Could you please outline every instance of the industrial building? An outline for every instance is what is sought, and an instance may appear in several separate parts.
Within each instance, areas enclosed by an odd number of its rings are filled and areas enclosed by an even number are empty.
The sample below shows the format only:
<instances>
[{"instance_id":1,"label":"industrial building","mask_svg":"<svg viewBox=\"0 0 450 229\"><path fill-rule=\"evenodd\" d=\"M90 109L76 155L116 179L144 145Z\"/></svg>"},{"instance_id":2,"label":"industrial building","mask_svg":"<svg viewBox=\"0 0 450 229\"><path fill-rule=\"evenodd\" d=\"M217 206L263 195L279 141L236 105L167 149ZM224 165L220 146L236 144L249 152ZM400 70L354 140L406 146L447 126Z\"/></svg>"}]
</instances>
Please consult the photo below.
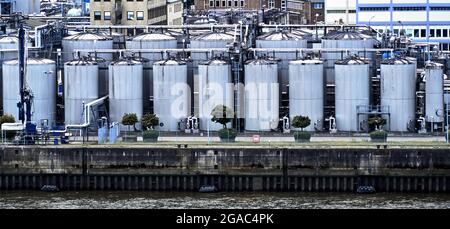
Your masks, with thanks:
<instances>
[{"instance_id":1,"label":"industrial building","mask_svg":"<svg viewBox=\"0 0 450 229\"><path fill-rule=\"evenodd\" d=\"M325 22L328 24L355 24L356 22L356 1L358 0L325 0Z\"/></svg>"},{"instance_id":2,"label":"industrial building","mask_svg":"<svg viewBox=\"0 0 450 229\"><path fill-rule=\"evenodd\" d=\"M370 117L381 116L387 121L383 128L394 133L444 133L448 119L448 95L450 88L450 57L448 52L437 52L433 44L397 46L395 36L387 35L380 43L376 33L366 25L276 25L258 24L258 15L238 24L150 25L79 25L53 20L34 28L26 27L29 32L25 42L27 61L21 62L17 52L20 48L17 30L10 28L12 32L0 38L2 75L1 108L2 114L11 114L18 120L23 120L16 104L21 100L19 74L24 74L27 88L32 96L31 121L36 124L39 132L65 133L95 135L106 132L111 127L120 126L120 130L127 130L126 126L120 124L125 113L135 113L140 119L145 114L154 113L161 119L156 129L169 135L196 134L219 130L222 126L211 122L211 110L218 105L226 105L234 110L236 117L227 125L242 133L287 134L294 129L290 123L296 115L308 116L312 122L307 131L322 133L367 133L374 129L369 124ZM51 39L47 39L50 34L62 34ZM142 129L139 121L134 127L138 130ZM315 33L320 26L322 33Z\"/></svg>"}]
</instances>

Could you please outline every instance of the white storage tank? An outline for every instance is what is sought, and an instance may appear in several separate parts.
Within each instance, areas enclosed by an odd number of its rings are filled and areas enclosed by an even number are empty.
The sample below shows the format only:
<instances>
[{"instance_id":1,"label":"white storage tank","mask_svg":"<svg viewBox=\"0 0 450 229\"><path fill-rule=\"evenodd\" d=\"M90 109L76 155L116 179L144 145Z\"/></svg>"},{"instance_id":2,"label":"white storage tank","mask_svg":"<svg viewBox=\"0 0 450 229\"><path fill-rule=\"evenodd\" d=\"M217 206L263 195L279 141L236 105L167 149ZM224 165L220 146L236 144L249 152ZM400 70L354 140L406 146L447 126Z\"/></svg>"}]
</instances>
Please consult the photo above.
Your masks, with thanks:
<instances>
[{"instance_id":1,"label":"white storage tank","mask_svg":"<svg viewBox=\"0 0 450 229\"><path fill-rule=\"evenodd\" d=\"M105 96L109 94L109 83L108 85L109 77L109 66L111 62L99 57L89 56L91 57L87 57L87 60L92 62L96 62L98 66L98 71L99 73L98 78L99 82L98 85L99 97L101 97Z\"/></svg>"},{"instance_id":2,"label":"white storage tank","mask_svg":"<svg viewBox=\"0 0 450 229\"><path fill-rule=\"evenodd\" d=\"M376 41L373 37L359 32L353 31L332 31L322 38L322 48L327 49L356 49L373 48ZM325 67L326 83L334 83L335 74L334 69L335 62L338 60L342 60L346 58L350 55L359 54L363 57L364 52L353 52L350 51L346 52L325 52L322 57L325 61ZM375 64L374 59L374 53L366 53L365 59L366 58L370 59L371 65Z\"/></svg>"},{"instance_id":3,"label":"white storage tank","mask_svg":"<svg viewBox=\"0 0 450 229\"><path fill-rule=\"evenodd\" d=\"M264 58L265 59L257 59L248 61L245 65L245 129L249 131L270 131L277 128L279 124L279 95L278 72L278 61L276 60Z\"/></svg>"},{"instance_id":4,"label":"white storage tank","mask_svg":"<svg viewBox=\"0 0 450 229\"><path fill-rule=\"evenodd\" d=\"M22 14L27 15L31 14L35 14L39 15L41 11L40 2L42 1L38 0L13 0L13 7L14 5L13 11L16 12L22 12Z\"/></svg>"},{"instance_id":5,"label":"white storage tank","mask_svg":"<svg viewBox=\"0 0 450 229\"><path fill-rule=\"evenodd\" d=\"M358 115L358 106L364 106L366 107L370 105L370 88L369 65L367 61L357 58L352 57L344 60L336 61L335 70L336 81L335 94L335 102L336 124L338 131L350 131L354 132L363 130L364 127L367 127L368 115Z\"/></svg>"},{"instance_id":6,"label":"white storage tank","mask_svg":"<svg viewBox=\"0 0 450 229\"><path fill-rule=\"evenodd\" d=\"M232 43L234 40L234 36L226 33L220 32L211 32L192 37L190 47L194 49L199 49L222 48L227 48L227 45ZM217 55L222 54L219 52L214 52L211 57L210 53L191 53L191 57L194 62L194 67L198 65L199 61L205 61L212 58Z\"/></svg>"},{"instance_id":7,"label":"white storage tank","mask_svg":"<svg viewBox=\"0 0 450 229\"><path fill-rule=\"evenodd\" d=\"M321 131L323 127L324 113L324 82L323 61L315 59L311 60L297 60L289 62L289 80L290 84L289 91L289 115L291 122L295 116L308 116L311 120L311 125L304 130L309 131Z\"/></svg>"},{"instance_id":8,"label":"white storage tank","mask_svg":"<svg viewBox=\"0 0 450 229\"><path fill-rule=\"evenodd\" d=\"M222 124L214 123L211 120L211 112L217 105L224 105L234 110L234 87L232 82L231 67L230 62L223 60L215 59L207 62L200 63L199 68L199 107L200 129L203 130L208 130L208 123L209 125L209 130L213 131L217 131L223 128ZM226 126L231 129L231 122Z\"/></svg>"},{"instance_id":9,"label":"white storage tank","mask_svg":"<svg viewBox=\"0 0 450 229\"><path fill-rule=\"evenodd\" d=\"M80 33L70 36L66 37L62 40L63 54L63 61L66 62L70 61L74 59L74 50L82 50L87 49L85 50L113 49L113 41L111 37L105 36L100 34L90 33ZM112 53L97 53L97 57L103 58L108 61L112 60Z\"/></svg>"},{"instance_id":10,"label":"white storage tank","mask_svg":"<svg viewBox=\"0 0 450 229\"><path fill-rule=\"evenodd\" d=\"M13 49L18 50L18 38L15 36L4 36L0 38L0 48L1 50L5 50L9 49L11 50ZM1 61L8 60L17 59L18 57L18 51L14 51L16 52L2 52L0 58Z\"/></svg>"},{"instance_id":11,"label":"white storage tank","mask_svg":"<svg viewBox=\"0 0 450 229\"><path fill-rule=\"evenodd\" d=\"M158 33L144 33L128 39L126 42L126 48L129 49L177 49L177 39L169 35ZM155 61L162 60L165 58L166 53L142 53L141 56L153 62Z\"/></svg>"},{"instance_id":12,"label":"white storage tank","mask_svg":"<svg viewBox=\"0 0 450 229\"><path fill-rule=\"evenodd\" d=\"M387 121L387 125L391 131L410 131L415 123L416 97L415 99L416 85L416 71L414 63L404 58L392 58L384 60L381 64L381 77L380 81L381 99L381 106L385 106L388 107L390 113L390 117L386 115L384 117Z\"/></svg>"},{"instance_id":13,"label":"white storage tank","mask_svg":"<svg viewBox=\"0 0 450 229\"><path fill-rule=\"evenodd\" d=\"M444 116L445 112L444 107L444 91L443 68L444 66L441 64L433 62L428 62L425 67L426 83L426 101L425 105L426 111L426 121L429 122L440 123L444 122Z\"/></svg>"},{"instance_id":14,"label":"white storage tank","mask_svg":"<svg viewBox=\"0 0 450 229\"><path fill-rule=\"evenodd\" d=\"M273 31L258 37L256 41L256 48L287 48L296 49L307 48L307 40L312 36L308 35L301 36L300 33L295 33L285 30L279 31ZM281 60L279 68L281 70L280 75L280 88L282 93L288 93L289 75L289 61L295 60L302 57L300 53L291 52L271 51L269 54ZM267 54L267 52L264 53Z\"/></svg>"},{"instance_id":15,"label":"white storage tank","mask_svg":"<svg viewBox=\"0 0 450 229\"><path fill-rule=\"evenodd\" d=\"M37 123L39 127L42 119L47 119L51 126L54 122L56 114L56 69L55 62L51 60L36 58L28 58L26 69L26 81L34 96L32 111L32 121ZM4 113L12 114L18 122L19 121L17 104L20 100L19 69L18 60L11 60L3 63L3 103Z\"/></svg>"},{"instance_id":16,"label":"white storage tank","mask_svg":"<svg viewBox=\"0 0 450 229\"><path fill-rule=\"evenodd\" d=\"M117 122L121 123L123 115L126 113L135 113L140 121L143 115L143 65L139 62L131 60L119 60L110 64L109 69L109 102L110 118L112 122ZM124 125L121 129L125 130ZM138 124L136 128L139 128Z\"/></svg>"},{"instance_id":17,"label":"white storage tank","mask_svg":"<svg viewBox=\"0 0 450 229\"><path fill-rule=\"evenodd\" d=\"M187 83L187 66L185 62L173 60L165 60L161 61L155 62L153 66L153 81L154 103L154 112L159 118L163 126L159 126L159 130L164 131L180 131L179 123L184 121L191 114L190 99L190 90Z\"/></svg>"},{"instance_id":18,"label":"white storage tank","mask_svg":"<svg viewBox=\"0 0 450 229\"><path fill-rule=\"evenodd\" d=\"M81 60L76 60L65 63L64 68L64 98L65 124L78 124L83 123L84 120L83 105L93 101L99 98L98 86L99 80L99 71L97 63L87 60L79 59Z\"/></svg>"}]
</instances>

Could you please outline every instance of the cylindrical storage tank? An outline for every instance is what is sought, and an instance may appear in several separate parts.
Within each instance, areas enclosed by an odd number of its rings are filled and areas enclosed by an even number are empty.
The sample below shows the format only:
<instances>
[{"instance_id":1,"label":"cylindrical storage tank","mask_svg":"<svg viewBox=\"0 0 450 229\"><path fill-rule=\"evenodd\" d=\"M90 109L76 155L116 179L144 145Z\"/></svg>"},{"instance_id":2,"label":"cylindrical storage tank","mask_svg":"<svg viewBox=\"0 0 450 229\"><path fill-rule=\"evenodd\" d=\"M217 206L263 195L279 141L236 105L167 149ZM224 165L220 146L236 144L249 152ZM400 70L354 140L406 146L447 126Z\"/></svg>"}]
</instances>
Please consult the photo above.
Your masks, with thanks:
<instances>
[{"instance_id":1,"label":"cylindrical storage tank","mask_svg":"<svg viewBox=\"0 0 450 229\"><path fill-rule=\"evenodd\" d=\"M400 58L392 58L383 61L381 64L381 77L380 81L381 99L381 105L389 109L390 116L385 115L383 116L387 121L387 125L391 131L408 131L415 123L415 108L416 103L415 92L416 85L415 68L415 64L406 59Z\"/></svg>"},{"instance_id":2,"label":"cylindrical storage tank","mask_svg":"<svg viewBox=\"0 0 450 229\"><path fill-rule=\"evenodd\" d=\"M151 100L152 100L153 94L153 62L145 58L141 57L133 57L131 58L135 61L141 62L143 66L143 110L144 114L151 113L153 113L153 104Z\"/></svg>"},{"instance_id":3,"label":"cylindrical storage tank","mask_svg":"<svg viewBox=\"0 0 450 229\"><path fill-rule=\"evenodd\" d=\"M26 82L33 94L32 121L37 123L39 127L42 119L47 119L50 125L54 123L56 112L56 67L54 61L46 59L32 58L28 58L26 69ZM4 113L12 114L18 122L19 121L17 104L20 100L19 69L18 60L11 60L3 63L3 101Z\"/></svg>"},{"instance_id":4,"label":"cylindrical storage tank","mask_svg":"<svg viewBox=\"0 0 450 229\"><path fill-rule=\"evenodd\" d=\"M32 14L40 14L41 10L40 5L41 0L15 0L15 4L14 5L15 7L14 12L23 12L21 13L25 15Z\"/></svg>"},{"instance_id":5,"label":"cylindrical storage tank","mask_svg":"<svg viewBox=\"0 0 450 229\"><path fill-rule=\"evenodd\" d=\"M159 130L164 131L179 131L179 123L185 120L191 114L190 99L190 90L187 83L187 66L184 61L166 60L164 61L159 61L154 63L153 68L153 81L154 103L154 112L158 117L163 126L159 126Z\"/></svg>"},{"instance_id":6,"label":"cylindrical storage tank","mask_svg":"<svg viewBox=\"0 0 450 229\"><path fill-rule=\"evenodd\" d=\"M177 40L173 37L165 34L157 33L144 33L128 39L126 42L126 48L129 49L177 49ZM165 58L166 53L142 53L141 56L153 62L155 61L162 60Z\"/></svg>"},{"instance_id":7,"label":"cylindrical storage tank","mask_svg":"<svg viewBox=\"0 0 450 229\"><path fill-rule=\"evenodd\" d=\"M445 115L444 106L444 92L443 69L443 65L438 63L428 62L425 67L426 83L426 101L425 105L426 111L426 118L425 116L427 122L444 122L444 113Z\"/></svg>"},{"instance_id":8,"label":"cylindrical storage tank","mask_svg":"<svg viewBox=\"0 0 450 229\"><path fill-rule=\"evenodd\" d=\"M249 131L270 131L277 128L279 123L279 96L278 73L278 61L269 59L257 59L249 61L245 64L245 129Z\"/></svg>"},{"instance_id":9,"label":"cylindrical storage tank","mask_svg":"<svg viewBox=\"0 0 450 229\"><path fill-rule=\"evenodd\" d=\"M324 111L324 87L323 66L323 62L320 60L297 60L289 62L289 80L290 84L289 91L289 115L291 122L295 116L308 116L311 120L311 125L304 130L309 131L319 131L323 129Z\"/></svg>"},{"instance_id":10,"label":"cylindrical storage tank","mask_svg":"<svg viewBox=\"0 0 450 229\"><path fill-rule=\"evenodd\" d=\"M336 126L338 131L359 131L363 129L361 127L367 126L368 116L366 115L358 115L358 106L362 106L366 107L370 105L370 86L369 67L369 63L361 59L355 58L351 58L344 60L336 61L335 70L336 81L335 84L335 102Z\"/></svg>"},{"instance_id":11,"label":"cylindrical storage tank","mask_svg":"<svg viewBox=\"0 0 450 229\"><path fill-rule=\"evenodd\" d=\"M65 93L64 98L65 124L79 124L84 122L84 118L83 105L99 98L98 87L99 79L99 71L97 63L95 62L83 60L75 60L64 64L64 91Z\"/></svg>"},{"instance_id":12,"label":"cylindrical storage tank","mask_svg":"<svg viewBox=\"0 0 450 229\"><path fill-rule=\"evenodd\" d=\"M123 115L126 113L135 113L140 121L143 114L143 65L139 62L131 60L120 60L110 64L109 69L109 98L110 120L113 122L117 122L121 123ZM122 129L125 130L124 126Z\"/></svg>"},{"instance_id":13,"label":"cylindrical storage tank","mask_svg":"<svg viewBox=\"0 0 450 229\"><path fill-rule=\"evenodd\" d=\"M74 51L77 50L93 50L91 51L102 49L113 49L113 41L111 37L93 33L80 33L70 36L66 37L62 40L63 54L63 61L66 62L70 61L74 59ZM96 57L104 58L105 60L112 61L112 53L98 53Z\"/></svg>"},{"instance_id":14,"label":"cylindrical storage tank","mask_svg":"<svg viewBox=\"0 0 450 229\"><path fill-rule=\"evenodd\" d=\"M327 49L356 49L373 48L376 40L372 37L358 32L352 31L332 31L322 38L322 48ZM335 83L335 71L334 66L336 61L344 59L353 54L360 54L361 57L367 58L371 60L371 65L375 65L375 59L373 53L366 53L366 56L364 56L364 52L357 52L346 51L342 52L324 52L322 57L325 61L325 67L326 83Z\"/></svg>"},{"instance_id":15,"label":"cylindrical storage tank","mask_svg":"<svg viewBox=\"0 0 450 229\"><path fill-rule=\"evenodd\" d=\"M105 96L109 94L109 83L108 85L109 77L109 66L111 62L99 57L95 57L91 56L86 59L92 62L96 62L98 66L98 81L99 79L98 85L99 97L101 97Z\"/></svg>"},{"instance_id":16,"label":"cylindrical storage tank","mask_svg":"<svg viewBox=\"0 0 450 229\"><path fill-rule=\"evenodd\" d=\"M190 47L193 49L200 49L221 48L227 48L227 45L234 41L234 36L226 33L218 32L212 32L192 37ZM191 56L194 63L194 67L198 66L199 61L206 61L217 55L222 54L219 52L215 52L211 54L206 52L204 53L192 53Z\"/></svg>"},{"instance_id":17,"label":"cylindrical storage tank","mask_svg":"<svg viewBox=\"0 0 450 229\"><path fill-rule=\"evenodd\" d=\"M210 61L199 64L199 107L200 129L205 130L217 131L223 128L222 124L214 123L211 120L211 112L217 105L224 105L234 110L234 89L232 81L231 66L229 62L222 60L215 59ZM231 128L231 124L229 123L226 128Z\"/></svg>"},{"instance_id":18,"label":"cylindrical storage tank","mask_svg":"<svg viewBox=\"0 0 450 229\"><path fill-rule=\"evenodd\" d=\"M126 38L124 34L116 32L110 31L103 31L98 34L100 34L104 36L111 37L113 41L113 48L116 49L125 49L126 42Z\"/></svg>"},{"instance_id":19,"label":"cylindrical storage tank","mask_svg":"<svg viewBox=\"0 0 450 229\"><path fill-rule=\"evenodd\" d=\"M4 36L0 38L0 48L1 50L5 50L10 49L10 50L15 49L13 50L18 50L18 38L15 36ZM0 60L4 61L5 60L17 59L18 57L18 51L14 51L16 52L2 52L0 58Z\"/></svg>"},{"instance_id":20,"label":"cylindrical storage tank","mask_svg":"<svg viewBox=\"0 0 450 229\"><path fill-rule=\"evenodd\" d=\"M284 31L273 31L258 37L256 41L256 48L287 48L296 49L307 48L307 39L311 36L303 36L299 34L283 30ZM270 51L269 54L281 60L279 68L281 70L280 75L281 79L279 79L280 85L280 89L282 93L288 93L289 75L289 61L295 60L301 58L300 53L292 52Z\"/></svg>"}]
</instances>

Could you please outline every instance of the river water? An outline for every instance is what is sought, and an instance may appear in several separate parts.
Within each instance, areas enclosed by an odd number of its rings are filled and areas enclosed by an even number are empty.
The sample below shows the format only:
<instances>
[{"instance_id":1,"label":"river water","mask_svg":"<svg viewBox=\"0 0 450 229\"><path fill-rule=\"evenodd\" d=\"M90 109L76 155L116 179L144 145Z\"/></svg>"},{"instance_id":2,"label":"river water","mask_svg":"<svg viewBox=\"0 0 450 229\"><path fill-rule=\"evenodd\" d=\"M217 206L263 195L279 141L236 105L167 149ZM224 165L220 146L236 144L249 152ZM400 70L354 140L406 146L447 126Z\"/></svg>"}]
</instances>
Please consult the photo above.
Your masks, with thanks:
<instances>
[{"instance_id":1,"label":"river water","mask_svg":"<svg viewBox=\"0 0 450 229\"><path fill-rule=\"evenodd\" d=\"M373 208L406 209L410 208L421 209L450 208L450 194L402 194L382 193L370 195L361 195L345 193L214 193L210 194L194 193L168 192L78 192L71 191L55 193L12 191L1 191L0 196L0 209L25 208L40 209L44 208L59 209L107 209L111 208L120 209L172 209L197 208L212 209L248 209L261 208L270 209L274 208L289 209L340 209L363 208Z\"/></svg>"}]
</instances>

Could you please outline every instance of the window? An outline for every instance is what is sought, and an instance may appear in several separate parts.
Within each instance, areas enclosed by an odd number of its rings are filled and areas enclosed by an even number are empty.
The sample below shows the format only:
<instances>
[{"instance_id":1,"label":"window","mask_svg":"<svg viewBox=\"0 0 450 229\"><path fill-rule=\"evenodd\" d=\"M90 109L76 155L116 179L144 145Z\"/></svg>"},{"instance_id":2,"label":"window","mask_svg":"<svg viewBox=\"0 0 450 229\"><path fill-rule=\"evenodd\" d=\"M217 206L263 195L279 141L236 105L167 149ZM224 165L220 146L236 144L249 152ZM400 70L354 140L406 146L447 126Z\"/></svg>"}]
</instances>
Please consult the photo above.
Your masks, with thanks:
<instances>
[{"instance_id":1,"label":"window","mask_svg":"<svg viewBox=\"0 0 450 229\"><path fill-rule=\"evenodd\" d=\"M111 20L111 12L109 11L105 11L104 14L104 20Z\"/></svg>"},{"instance_id":2,"label":"window","mask_svg":"<svg viewBox=\"0 0 450 229\"><path fill-rule=\"evenodd\" d=\"M234 6L237 7L238 7L238 1L235 0L234 2Z\"/></svg>"},{"instance_id":3,"label":"window","mask_svg":"<svg viewBox=\"0 0 450 229\"><path fill-rule=\"evenodd\" d=\"M389 7L360 7L359 10L362 11L389 11Z\"/></svg>"},{"instance_id":4,"label":"window","mask_svg":"<svg viewBox=\"0 0 450 229\"><path fill-rule=\"evenodd\" d=\"M137 11L136 14L136 19L139 20L144 20L144 12L142 11Z\"/></svg>"},{"instance_id":5,"label":"window","mask_svg":"<svg viewBox=\"0 0 450 229\"><path fill-rule=\"evenodd\" d=\"M448 51L450 47L449 43L444 43L442 49L444 51Z\"/></svg>"},{"instance_id":6,"label":"window","mask_svg":"<svg viewBox=\"0 0 450 229\"><path fill-rule=\"evenodd\" d=\"M327 13L332 14L342 14L347 12L344 10L328 10Z\"/></svg>"},{"instance_id":7,"label":"window","mask_svg":"<svg viewBox=\"0 0 450 229\"><path fill-rule=\"evenodd\" d=\"M426 37L427 36L426 33L426 29L421 29L421 36L419 37Z\"/></svg>"},{"instance_id":8,"label":"window","mask_svg":"<svg viewBox=\"0 0 450 229\"><path fill-rule=\"evenodd\" d=\"M420 37L420 34L419 29L414 29L414 37Z\"/></svg>"},{"instance_id":9,"label":"window","mask_svg":"<svg viewBox=\"0 0 450 229\"><path fill-rule=\"evenodd\" d=\"M212 0L209 1L209 6L212 7L214 7L214 1Z\"/></svg>"},{"instance_id":10,"label":"window","mask_svg":"<svg viewBox=\"0 0 450 229\"><path fill-rule=\"evenodd\" d=\"M269 0L268 3L269 8L271 9L275 7L275 1L273 0Z\"/></svg>"},{"instance_id":11,"label":"window","mask_svg":"<svg viewBox=\"0 0 450 229\"><path fill-rule=\"evenodd\" d=\"M127 20L134 20L134 12L132 11L128 11L127 14Z\"/></svg>"},{"instance_id":12,"label":"window","mask_svg":"<svg viewBox=\"0 0 450 229\"><path fill-rule=\"evenodd\" d=\"M394 29L394 34L398 35L399 33L399 29Z\"/></svg>"},{"instance_id":13,"label":"window","mask_svg":"<svg viewBox=\"0 0 450 229\"><path fill-rule=\"evenodd\" d=\"M449 30L445 29L443 31L443 36L441 37L448 37L448 31Z\"/></svg>"},{"instance_id":14,"label":"window","mask_svg":"<svg viewBox=\"0 0 450 229\"><path fill-rule=\"evenodd\" d=\"M430 7L431 11L450 11L450 7Z\"/></svg>"},{"instance_id":15,"label":"window","mask_svg":"<svg viewBox=\"0 0 450 229\"><path fill-rule=\"evenodd\" d=\"M442 30L441 29L437 29L436 32L436 37L442 37Z\"/></svg>"},{"instance_id":16,"label":"window","mask_svg":"<svg viewBox=\"0 0 450 229\"><path fill-rule=\"evenodd\" d=\"M322 9L323 8L323 4L321 3L314 3L313 6L314 9Z\"/></svg>"},{"instance_id":17,"label":"window","mask_svg":"<svg viewBox=\"0 0 450 229\"><path fill-rule=\"evenodd\" d=\"M244 7L244 2L245 1L241 0L240 5L242 7Z\"/></svg>"},{"instance_id":18,"label":"window","mask_svg":"<svg viewBox=\"0 0 450 229\"><path fill-rule=\"evenodd\" d=\"M94 11L94 20L101 20L101 11Z\"/></svg>"},{"instance_id":19,"label":"window","mask_svg":"<svg viewBox=\"0 0 450 229\"><path fill-rule=\"evenodd\" d=\"M226 7L226 1L223 0L222 3L222 7Z\"/></svg>"},{"instance_id":20,"label":"window","mask_svg":"<svg viewBox=\"0 0 450 229\"><path fill-rule=\"evenodd\" d=\"M218 1L215 2L215 7L219 7L220 6L220 2Z\"/></svg>"},{"instance_id":21,"label":"window","mask_svg":"<svg viewBox=\"0 0 450 229\"><path fill-rule=\"evenodd\" d=\"M434 29L430 29L430 37L435 37L435 30Z\"/></svg>"},{"instance_id":22,"label":"window","mask_svg":"<svg viewBox=\"0 0 450 229\"><path fill-rule=\"evenodd\" d=\"M394 7L394 10L397 11L425 11L426 9L426 7Z\"/></svg>"},{"instance_id":23,"label":"window","mask_svg":"<svg viewBox=\"0 0 450 229\"><path fill-rule=\"evenodd\" d=\"M232 6L232 2L229 0L228 3L228 7L231 7Z\"/></svg>"}]
</instances>

